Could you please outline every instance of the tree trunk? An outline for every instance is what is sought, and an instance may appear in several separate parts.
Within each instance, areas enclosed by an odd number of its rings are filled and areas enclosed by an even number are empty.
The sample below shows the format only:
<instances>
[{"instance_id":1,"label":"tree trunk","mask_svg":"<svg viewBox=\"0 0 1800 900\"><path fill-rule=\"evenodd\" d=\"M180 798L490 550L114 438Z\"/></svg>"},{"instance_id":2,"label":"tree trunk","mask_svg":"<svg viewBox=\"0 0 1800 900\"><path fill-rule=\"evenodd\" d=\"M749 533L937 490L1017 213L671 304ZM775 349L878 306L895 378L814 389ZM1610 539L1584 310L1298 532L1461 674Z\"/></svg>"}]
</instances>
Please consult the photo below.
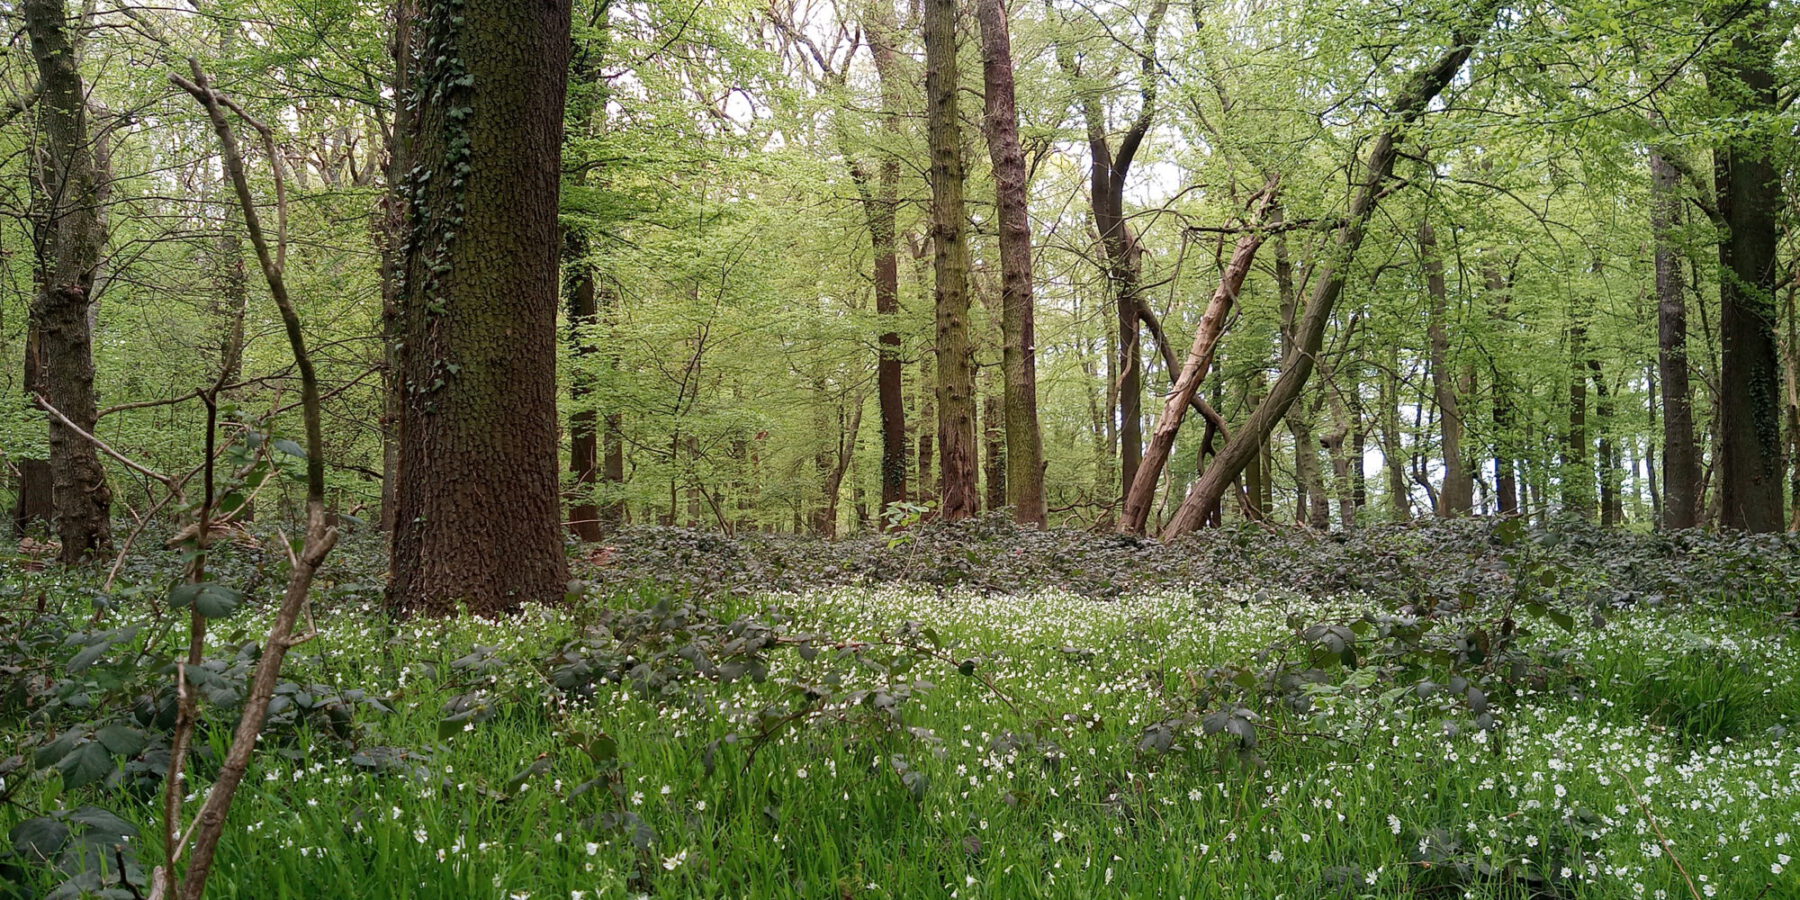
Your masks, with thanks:
<instances>
[{"instance_id":1,"label":"tree trunk","mask_svg":"<svg viewBox=\"0 0 1800 900\"><path fill-rule=\"evenodd\" d=\"M1183 419L1212 363L1227 320L1266 233L1263 227L1274 209L1278 180L1272 177L1263 190L1250 225L1239 238L1220 278L1220 282L1196 329L1195 337L1158 421L1144 459L1128 489L1118 527L1123 532L1140 534L1144 532L1158 479L1171 453Z\"/></svg>"},{"instance_id":2,"label":"tree trunk","mask_svg":"<svg viewBox=\"0 0 1800 900\"><path fill-rule=\"evenodd\" d=\"M1721 268L1721 355L1719 429L1721 436L1720 484L1721 526L1755 532L1779 531L1784 527L1778 360L1774 329L1777 243L1783 190L1772 135L1728 136L1715 151L1715 186L1724 233L1718 249ZM1771 4L1760 4L1742 18L1729 50L1715 60L1707 78L1714 96L1738 117L1775 116L1780 110L1773 72L1776 55L1785 38Z\"/></svg>"},{"instance_id":3,"label":"tree trunk","mask_svg":"<svg viewBox=\"0 0 1800 900\"><path fill-rule=\"evenodd\" d=\"M1401 379L1398 348L1391 344L1387 347L1386 362L1379 385L1381 410L1379 418L1380 438L1384 460L1383 468L1391 516L1395 522L1406 522L1412 519L1411 497L1405 471L1405 455L1400 428L1400 395Z\"/></svg>"},{"instance_id":4,"label":"tree trunk","mask_svg":"<svg viewBox=\"0 0 1800 900\"><path fill-rule=\"evenodd\" d=\"M1427 222L1420 225L1418 237L1426 278L1430 304L1427 328L1430 346L1431 377L1435 401L1439 411L1440 447L1444 470L1437 514L1444 517L1467 515L1473 513L1473 477L1462 450L1464 422L1449 356L1447 283L1433 227Z\"/></svg>"},{"instance_id":5,"label":"tree trunk","mask_svg":"<svg viewBox=\"0 0 1800 900\"><path fill-rule=\"evenodd\" d=\"M1699 526L1700 453L1695 435L1687 347L1687 317L1682 257L1674 232L1683 223L1682 202L1678 192L1680 173L1659 151L1651 151L1650 160L1652 194L1650 211L1655 242L1654 259L1659 344L1658 369L1661 393L1663 449L1662 462L1662 528L1673 530Z\"/></svg>"},{"instance_id":6,"label":"tree trunk","mask_svg":"<svg viewBox=\"0 0 1800 900\"><path fill-rule=\"evenodd\" d=\"M1571 359L1568 399L1568 422L1564 443L1561 475L1564 507L1566 511L1585 520L1591 519L1594 511L1593 471L1588 457L1587 403L1586 328L1579 312L1568 330Z\"/></svg>"},{"instance_id":7,"label":"tree trunk","mask_svg":"<svg viewBox=\"0 0 1800 900\"><path fill-rule=\"evenodd\" d=\"M960 82L957 58L957 5L955 0L925 0L923 31L926 54L926 94L932 201L931 206L936 323L938 449L942 488L940 515L952 522L974 515L978 510L975 382L970 330L969 270L959 103Z\"/></svg>"},{"instance_id":8,"label":"tree trunk","mask_svg":"<svg viewBox=\"0 0 1800 900\"><path fill-rule=\"evenodd\" d=\"M1502 372L1498 358L1490 357L1490 375L1492 384L1493 458L1495 477L1496 511L1501 516L1516 515L1520 507L1516 455L1517 444L1513 434L1515 410L1510 384ZM1492 319L1499 328L1509 328L1510 283L1495 260L1487 265L1485 271L1486 287L1492 307Z\"/></svg>"},{"instance_id":9,"label":"tree trunk","mask_svg":"<svg viewBox=\"0 0 1800 900\"><path fill-rule=\"evenodd\" d=\"M587 332L598 324L597 284L588 259L588 240L572 228L566 234L564 251L566 312L569 348L572 355L569 396L573 410L569 417L570 460L569 469L573 479L568 515L570 532L581 541L596 542L602 539L604 532L599 508L592 497L599 477L598 412L591 406L592 376L583 368L598 349Z\"/></svg>"},{"instance_id":10,"label":"tree trunk","mask_svg":"<svg viewBox=\"0 0 1800 900\"><path fill-rule=\"evenodd\" d=\"M1463 66L1473 49L1477 36L1460 33L1455 36L1455 46L1428 67L1416 73L1390 103L1392 122L1375 138L1363 166L1364 173L1333 245L1323 257L1296 338L1295 352L1289 356L1274 387L1192 488L1162 534L1167 539L1194 530L1214 514L1227 488L1259 452L1310 376L1336 301L1341 295L1351 264L1394 168L1404 127L1414 121ZM1495 6L1484 2L1478 23L1484 33Z\"/></svg>"},{"instance_id":11,"label":"tree trunk","mask_svg":"<svg viewBox=\"0 0 1800 900\"><path fill-rule=\"evenodd\" d=\"M1591 357L1586 361L1592 377L1596 399L1596 412L1599 419L1598 454L1598 472L1600 518L1603 527L1612 527L1623 524L1622 489L1622 476L1619 446L1616 433L1615 409L1611 392L1605 381L1603 367L1598 359Z\"/></svg>"},{"instance_id":12,"label":"tree trunk","mask_svg":"<svg viewBox=\"0 0 1800 900\"><path fill-rule=\"evenodd\" d=\"M880 466L882 511L908 500L908 453L900 334L895 323L899 321L897 223L900 158L890 153L881 160L867 216L873 255L873 279L877 317L884 323L878 339L877 390L881 421L882 456ZM864 19L878 80L885 128L891 134L900 134L902 101L897 36L891 0L873 0Z\"/></svg>"},{"instance_id":13,"label":"tree trunk","mask_svg":"<svg viewBox=\"0 0 1800 900\"><path fill-rule=\"evenodd\" d=\"M420 66L409 74L407 141L414 166L396 187L407 199L409 229L400 288L400 366L404 395L399 433L399 478L389 601L400 611L446 615L464 603L473 612L490 615L563 595L567 569L561 539L556 414L556 373L561 145L571 29L569 1L424 0L402 59Z\"/></svg>"},{"instance_id":14,"label":"tree trunk","mask_svg":"<svg viewBox=\"0 0 1800 900\"><path fill-rule=\"evenodd\" d=\"M1037 407L1035 319L1027 170L1019 140L1009 28L1003 0L977 0L976 10L982 36L985 96L984 123L996 188L1000 262L1002 271L1001 318L1005 414L1006 502L1012 507L1016 523L1043 527L1046 523L1043 450Z\"/></svg>"},{"instance_id":15,"label":"tree trunk","mask_svg":"<svg viewBox=\"0 0 1800 900\"><path fill-rule=\"evenodd\" d=\"M1109 142L1107 118L1101 95L1084 91L1080 99L1090 154L1090 204L1109 283L1112 288L1117 335L1114 381L1117 388L1116 400L1121 498L1131 492L1142 457L1142 406L1143 370L1141 354L1140 291L1142 250L1124 213L1123 191L1136 155L1154 119L1157 92L1156 41L1170 2L1155 0L1144 20L1143 46L1139 49L1139 110L1114 149ZM1060 44L1057 49L1059 65L1073 82L1081 73L1072 49Z\"/></svg>"},{"instance_id":16,"label":"tree trunk","mask_svg":"<svg viewBox=\"0 0 1800 900\"><path fill-rule=\"evenodd\" d=\"M98 171L96 147L88 125L87 98L64 0L24 0L20 6L38 73L40 97L37 108L42 137L35 169L39 218L37 222L37 294L31 307L31 325L36 332L39 385L33 385L43 400L70 420L67 424L52 416L49 427L51 494L63 562L71 564L95 558L111 549L111 491L94 445L76 429L92 434L97 418L90 310L94 300L95 277L108 239L102 215L105 173ZM21 512L31 510L32 501L22 495Z\"/></svg>"}]
</instances>

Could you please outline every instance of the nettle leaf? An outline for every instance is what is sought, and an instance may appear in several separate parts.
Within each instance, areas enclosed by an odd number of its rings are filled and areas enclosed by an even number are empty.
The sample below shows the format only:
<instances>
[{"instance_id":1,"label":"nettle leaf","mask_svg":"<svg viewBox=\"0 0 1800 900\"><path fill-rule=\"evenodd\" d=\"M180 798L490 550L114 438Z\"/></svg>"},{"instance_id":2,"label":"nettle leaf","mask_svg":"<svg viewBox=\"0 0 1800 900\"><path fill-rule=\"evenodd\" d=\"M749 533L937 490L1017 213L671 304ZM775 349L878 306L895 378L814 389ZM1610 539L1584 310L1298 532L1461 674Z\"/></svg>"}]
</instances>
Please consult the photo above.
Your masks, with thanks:
<instances>
[{"instance_id":1,"label":"nettle leaf","mask_svg":"<svg viewBox=\"0 0 1800 900\"><path fill-rule=\"evenodd\" d=\"M70 829L60 821L49 817L38 817L23 821L9 832L9 838L15 852L29 859L46 861L56 855L67 842L70 836Z\"/></svg>"},{"instance_id":2,"label":"nettle leaf","mask_svg":"<svg viewBox=\"0 0 1800 900\"><path fill-rule=\"evenodd\" d=\"M210 619L228 618L242 605L244 598L240 592L217 583L210 582L186 583L179 585L170 592L169 602L172 608L185 608L191 605L203 616Z\"/></svg>"},{"instance_id":3,"label":"nettle leaf","mask_svg":"<svg viewBox=\"0 0 1800 900\"><path fill-rule=\"evenodd\" d=\"M89 741L81 744L56 764L57 770L62 773L65 788L76 788L99 781L112 773L115 769L114 763L105 746L97 741Z\"/></svg>"}]
</instances>

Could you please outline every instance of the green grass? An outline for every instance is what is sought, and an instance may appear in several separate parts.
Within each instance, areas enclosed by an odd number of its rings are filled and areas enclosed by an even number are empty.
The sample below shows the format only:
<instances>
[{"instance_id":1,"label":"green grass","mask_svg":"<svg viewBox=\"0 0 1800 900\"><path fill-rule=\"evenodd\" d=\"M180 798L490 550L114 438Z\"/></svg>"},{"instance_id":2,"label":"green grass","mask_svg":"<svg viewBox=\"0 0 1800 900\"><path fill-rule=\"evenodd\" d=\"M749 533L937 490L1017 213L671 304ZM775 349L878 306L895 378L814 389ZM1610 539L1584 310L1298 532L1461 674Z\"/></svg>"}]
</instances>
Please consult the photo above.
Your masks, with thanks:
<instances>
[{"instance_id":1,"label":"green grass","mask_svg":"<svg viewBox=\"0 0 1800 900\"><path fill-rule=\"evenodd\" d=\"M931 625L958 657L974 657L1005 699L949 663L927 662L908 675L934 683L902 708L907 726L931 730L933 741L858 714L784 731L753 755L744 743L720 746L708 773L706 745L744 727L731 711L754 708L828 664L783 656L767 684L688 681L671 697L649 698L616 685L575 706L556 702L534 661L574 631L577 615L539 610L516 620L384 623L372 612L340 609L320 622L323 633L294 674L310 680L393 690L393 715L366 716L360 747L306 739L263 748L234 809L210 895L243 898L700 897L1574 898L1800 898L1800 722L1800 639L1777 624L1772 607L1735 599L1724 612L1661 609L1619 613L1604 630L1540 628L1537 640L1575 646L1577 687L1496 701L1503 727L1493 737L1471 728L1446 736L1447 708L1380 705L1376 691L1345 691L1316 715L1265 721L1257 758L1241 755L1224 736L1184 738L1166 755L1140 751L1139 738L1190 671L1242 659L1288 633L1290 614L1308 621L1358 608L1356 602L1171 593L1104 603L1049 593L1007 598L869 588L778 599L806 630L866 639L913 620ZM460 686L449 664L479 643L516 662L491 676L494 695L514 698L491 719L439 741L439 708ZM575 789L603 771L564 736L608 733L619 742L621 790ZM378 775L345 762L377 745L418 754L411 764ZM116 795L102 802L154 834L154 798ZM629 810L655 833L647 846L607 817ZM549 767L513 789L507 783L542 756ZM902 781L903 770L924 775L922 791ZM1006 741L1007 733L1035 734L1042 743ZM24 815L7 808L0 827Z\"/></svg>"}]
</instances>

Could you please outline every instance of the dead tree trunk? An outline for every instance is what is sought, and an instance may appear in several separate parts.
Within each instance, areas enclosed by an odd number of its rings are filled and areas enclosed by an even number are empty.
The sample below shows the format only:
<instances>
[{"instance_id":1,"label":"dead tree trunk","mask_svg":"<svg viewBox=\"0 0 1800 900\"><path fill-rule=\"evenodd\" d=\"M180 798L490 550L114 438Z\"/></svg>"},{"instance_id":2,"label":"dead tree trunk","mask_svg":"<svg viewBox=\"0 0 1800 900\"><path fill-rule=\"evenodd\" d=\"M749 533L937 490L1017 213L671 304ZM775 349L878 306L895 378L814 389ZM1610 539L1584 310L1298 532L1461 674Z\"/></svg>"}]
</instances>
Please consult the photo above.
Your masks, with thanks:
<instances>
[{"instance_id":1,"label":"dead tree trunk","mask_svg":"<svg viewBox=\"0 0 1800 900\"><path fill-rule=\"evenodd\" d=\"M1187 409L1194 400L1201 382L1211 367L1224 326L1259 249L1266 237L1265 225L1276 198L1278 179L1272 177L1259 196L1256 212L1238 241L1220 277L1220 282L1198 325L1193 342L1155 428L1144 458L1129 486L1118 528L1125 533L1143 533L1155 496L1157 483L1171 453Z\"/></svg>"}]
</instances>

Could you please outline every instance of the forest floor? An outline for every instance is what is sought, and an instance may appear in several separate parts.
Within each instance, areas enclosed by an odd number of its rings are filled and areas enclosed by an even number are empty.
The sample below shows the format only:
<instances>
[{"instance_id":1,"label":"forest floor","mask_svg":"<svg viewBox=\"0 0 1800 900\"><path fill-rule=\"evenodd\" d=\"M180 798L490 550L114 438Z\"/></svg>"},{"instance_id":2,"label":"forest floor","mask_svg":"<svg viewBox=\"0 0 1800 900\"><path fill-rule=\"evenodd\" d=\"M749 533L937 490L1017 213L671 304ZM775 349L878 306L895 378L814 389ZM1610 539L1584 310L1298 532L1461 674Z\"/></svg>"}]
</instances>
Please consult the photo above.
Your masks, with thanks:
<instances>
[{"instance_id":1,"label":"forest floor","mask_svg":"<svg viewBox=\"0 0 1800 900\"><path fill-rule=\"evenodd\" d=\"M1800 890L1800 640L1784 565L1649 596L1606 576L1592 544L1497 530L1479 545L1424 529L1392 532L1419 560L1467 558L1467 587L1311 592L1284 587L1316 576L1272 569L1265 583L1141 585L1103 600L1052 582L1010 592L895 580L766 593L619 584L625 554L701 539L664 532L623 540L567 601L499 620L395 621L381 613L373 581L354 577L356 543L320 602L317 638L294 653L270 731L234 810L209 895L224 898L978 897L1793 898ZM7 576L0 641L0 747L21 747L0 772L0 826L13 838L0 863L0 897L79 896L82 885L130 898L111 870L81 882L83 837L126 833L145 867L158 859L158 664L182 635L142 597L115 596L104 630L88 625L91 577L52 571ZM222 754L233 702L265 613L256 607L222 625L204 752ZM1683 570L1682 552L1725 558L1737 545L1697 537L1692 545L1608 543ZM1246 567L1302 552L1282 538L1236 535ZM1341 552L1375 553L1370 544L1321 542L1301 568L1331 570ZM105 747L105 772L72 761L88 742ZM258 583L256 553L223 576ZM1214 550L1138 547L1130 552L1201 555Z\"/></svg>"}]
</instances>

